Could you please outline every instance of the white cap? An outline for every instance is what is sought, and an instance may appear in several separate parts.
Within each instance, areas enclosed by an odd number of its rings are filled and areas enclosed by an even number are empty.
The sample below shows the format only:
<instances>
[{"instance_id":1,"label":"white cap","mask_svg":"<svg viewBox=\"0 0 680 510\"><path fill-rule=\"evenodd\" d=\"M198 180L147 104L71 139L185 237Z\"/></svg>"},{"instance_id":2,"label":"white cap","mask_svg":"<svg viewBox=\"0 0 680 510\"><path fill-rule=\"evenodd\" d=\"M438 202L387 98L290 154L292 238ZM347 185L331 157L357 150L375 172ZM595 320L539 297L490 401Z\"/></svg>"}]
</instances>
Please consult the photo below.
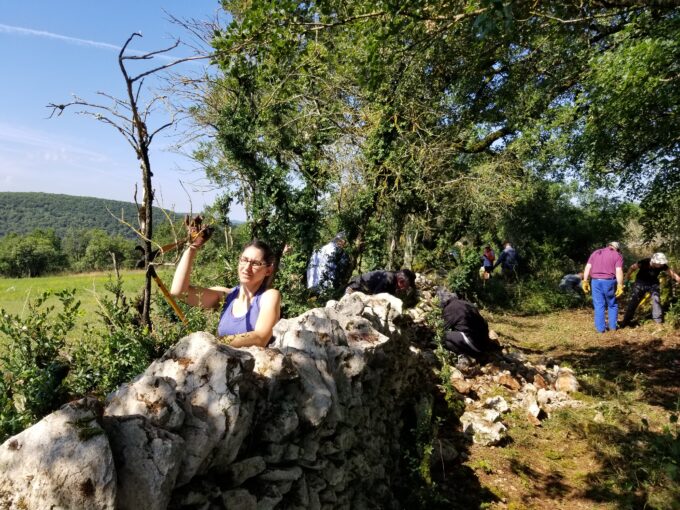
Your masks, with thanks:
<instances>
[{"instance_id":1,"label":"white cap","mask_svg":"<svg viewBox=\"0 0 680 510\"><path fill-rule=\"evenodd\" d=\"M616 241L612 241L607 245L613 248L618 251L620 251L620 244Z\"/></svg>"},{"instance_id":2,"label":"white cap","mask_svg":"<svg viewBox=\"0 0 680 510\"><path fill-rule=\"evenodd\" d=\"M651 263L662 265L668 264L668 260L664 253L658 252L652 255L651 259Z\"/></svg>"}]
</instances>

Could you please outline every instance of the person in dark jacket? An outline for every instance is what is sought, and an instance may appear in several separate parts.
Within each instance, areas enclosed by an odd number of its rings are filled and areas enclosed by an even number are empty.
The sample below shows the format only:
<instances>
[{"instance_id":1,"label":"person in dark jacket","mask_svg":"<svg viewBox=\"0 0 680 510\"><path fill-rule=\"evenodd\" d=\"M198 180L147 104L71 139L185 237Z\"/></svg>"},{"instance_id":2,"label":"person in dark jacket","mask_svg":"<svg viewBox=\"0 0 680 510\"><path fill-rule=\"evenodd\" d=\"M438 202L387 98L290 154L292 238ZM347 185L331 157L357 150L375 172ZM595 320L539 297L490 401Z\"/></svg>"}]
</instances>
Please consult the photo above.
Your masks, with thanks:
<instances>
[{"instance_id":1,"label":"person in dark jacket","mask_svg":"<svg viewBox=\"0 0 680 510\"><path fill-rule=\"evenodd\" d=\"M346 293L351 293L357 291L371 295L382 293L389 293L403 300L405 305L410 306L415 301L415 283L416 275L410 269L402 269L398 271L375 270L352 278L346 289Z\"/></svg>"},{"instance_id":2,"label":"person in dark jacket","mask_svg":"<svg viewBox=\"0 0 680 510\"><path fill-rule=\"evenodd\" d=\"M504 250L502 251L492 269L500 265L502 270L502 275L507 279L514 279L517 275L517 268L519 261L519 257L516 250L508 240L504 244Z\"/></svg>"},{"instance_id":3,"label":"person in dark jacket","mask_svg":"<svg viewBox=\"0 0 680 510\"><path fill-rule=\"evenodd\" d=\"M454 294L440 292L439 295L445 329L444 347L458 354L467 355L479 360L484 358L493 353L500 352L501 348L498 343L490 339L488 323L482 316L476 306L469 302L459 298Z\"/></svg>"},{"instance_id":4,"label":"person in dark jacket","mask_svg":"<svg viewBox=\"0 0 680 510\"><path fill-rule=\"evenodd\" d=\"M629 325L633 318L636 310L638 306L647 293L651 294L652 314L652 319L658 323L663 323L663 311L660 299L660 287L659 276L661 272L666 271L671 278L680 283L680 275L670 268L665 254L660 253L654 253L652 257L643 259L631 265L626 274L623 280L628 280L632 273L637 270L637 273L630 299L621 327L625 327Z\"/></svg>"}]
</instances>

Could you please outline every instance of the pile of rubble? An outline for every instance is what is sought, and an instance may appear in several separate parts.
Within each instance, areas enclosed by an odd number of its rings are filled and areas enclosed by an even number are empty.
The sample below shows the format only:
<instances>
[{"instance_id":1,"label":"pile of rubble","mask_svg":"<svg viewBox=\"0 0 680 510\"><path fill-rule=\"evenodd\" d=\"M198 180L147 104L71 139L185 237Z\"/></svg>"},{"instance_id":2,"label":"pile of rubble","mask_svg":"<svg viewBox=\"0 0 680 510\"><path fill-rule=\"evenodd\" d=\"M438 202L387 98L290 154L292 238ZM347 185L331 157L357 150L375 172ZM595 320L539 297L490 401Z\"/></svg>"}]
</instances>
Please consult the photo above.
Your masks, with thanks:
<instances>
[{"instance_id":1,"label":"pile of rubble","mask_svg":"<svg viewBox=\"0 0 680 510\"><path fill-rule=\"evenodd\" d=\"M565 367L561 367L550 360L534 364L522 353L504 348L502 354L493 354L483 365L464 355L451 355L452 364L447 371L450 375L448 383L456 390L465 403L465 412L460 418L465 433L471 436L474 442L483 445L503 445L508 430L502 416L512 410L524 415L531 424L538 426L556 410L565 407L581 407L583 402L571 398L570 394L578 391L579 385L573 371ZM428 330L428 318L441 313L437 301L438 289L432 281L419 275L417 282L420 293L420 299L416 307L405 312L413 319L415 329ZM431 349L436 348L432 334L421 336L421 342ZM498 340L498 335L490 330L491 339Z\"/></svg>"}]
</instances>

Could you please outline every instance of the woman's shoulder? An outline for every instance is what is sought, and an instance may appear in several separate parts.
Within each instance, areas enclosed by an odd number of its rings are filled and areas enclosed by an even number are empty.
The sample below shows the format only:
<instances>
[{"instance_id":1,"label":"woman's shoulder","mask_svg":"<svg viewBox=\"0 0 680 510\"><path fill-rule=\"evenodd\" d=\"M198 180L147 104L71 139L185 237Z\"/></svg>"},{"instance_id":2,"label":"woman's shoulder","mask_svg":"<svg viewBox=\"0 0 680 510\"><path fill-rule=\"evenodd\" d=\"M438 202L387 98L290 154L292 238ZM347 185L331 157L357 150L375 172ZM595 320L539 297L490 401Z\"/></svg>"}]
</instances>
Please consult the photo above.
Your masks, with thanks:
<instances>
[{"instance_id":1,"label":"woman's shoulder","mask_svg":"<svg viewBox=\"0 0 680 510\"><path fill-rule=\"evenodd\" d=\"M281 295L278 290L273 288L269 288L262 292L261 297L261 301L268 302L275 302L280 301Z\"/></svg>"},{"instance_id":2,"label":"woman's shoulder","mask_svg":"<svg viewBox=\"0 0 680 510\"><path fill-rule=\"evenodd\" d=\"M263 291L262 296L275 297L280 297L280 291L277 291L279 290L272 288L270 288Z\"/></svg>"}]
</instances>

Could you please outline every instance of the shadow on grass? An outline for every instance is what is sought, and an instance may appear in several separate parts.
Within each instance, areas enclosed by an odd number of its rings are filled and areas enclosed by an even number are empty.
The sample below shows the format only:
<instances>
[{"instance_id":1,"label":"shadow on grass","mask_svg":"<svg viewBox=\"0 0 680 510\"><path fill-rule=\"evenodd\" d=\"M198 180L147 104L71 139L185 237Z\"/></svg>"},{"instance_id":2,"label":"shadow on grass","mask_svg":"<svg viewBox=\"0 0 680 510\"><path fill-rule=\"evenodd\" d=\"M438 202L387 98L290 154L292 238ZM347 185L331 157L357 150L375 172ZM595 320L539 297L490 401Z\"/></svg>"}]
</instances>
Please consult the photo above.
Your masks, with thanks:
<instances>
[{"instance_id":1,"label":"shadow on grass","mask_svg":"<svg viewBox=\"0 0 680 510\"><path fill-rule=\"evenodd\" d=\"M550 498L560 500L570 492L573 491L571 487L565 483L564 475L557 471L546 474L541 473L532 468L529 464L522 462L517 459L510 460L510 470L515 474L522 478L530 480L534 492L543 495L548 495Z\"/></svg>"},{"instance_id":2,"label":"shadow on grass","mask_svg":"<svg viewBox=\"0 0 680 510\"><path fill-rule=\"evenodd\" d=\"M680 347L665 347L661 339L656 338L644 343L627 343L598 347L593 347L574 353L567 354L559 358L557 362L567 362L578 369L581 373L597 377L582 381L584 392L598 396L616 391L630 391L642 389L645 402L662 407L669 411L677 411L680 393Z\"/></svg>"},{"instance_id":3,"label":"shadow on grass","mask_svg":"<svg viewBox=\"0 0 680 510\"><path fill-rule=\"evenodd\" d=\"M489 489L481 485L479 479L472 468L459 463L454 463L443 468L432 469L433 478L445 500L439 505L428 505L426 509L459 510L485 508L491 503L498 503L501 499Z\"/></svg>"},{"instance_id":4,"label":"shadow on grass","mask_svg":"<svg viewBox=\"0 0 680 510\"><path fill-rule=\"evenodd\" d=\"M602 468L597 472L588 474L585 479L587 487L583 495L593 501L615 503L619 509L648 508L667 510L680 508L680 473L677 462L680 457L680 441L677 425L673 423L662 432L651 432L644 423L636 422L620 415L615 423L597 424L582 422L574 426L575 431L588 441L590 448L595 452Z\"/></svg>"}]
</instances>

